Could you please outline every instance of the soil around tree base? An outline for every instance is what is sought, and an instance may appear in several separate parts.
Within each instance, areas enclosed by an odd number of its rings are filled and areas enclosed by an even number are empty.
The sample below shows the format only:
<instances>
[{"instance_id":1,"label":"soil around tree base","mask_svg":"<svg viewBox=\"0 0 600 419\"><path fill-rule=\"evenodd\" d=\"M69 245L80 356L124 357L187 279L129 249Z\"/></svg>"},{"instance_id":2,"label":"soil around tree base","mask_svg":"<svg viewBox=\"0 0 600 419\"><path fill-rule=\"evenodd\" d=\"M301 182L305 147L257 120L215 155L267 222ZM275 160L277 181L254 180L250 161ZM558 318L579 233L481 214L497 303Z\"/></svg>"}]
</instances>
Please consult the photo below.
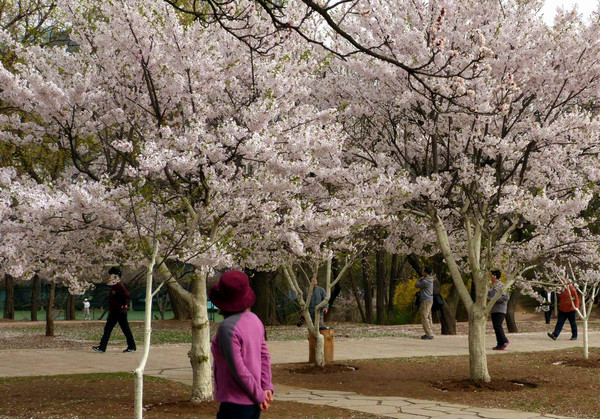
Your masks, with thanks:
<instances>
[{"instance_id":1,"label":"soil around tree base","mask_svg":"<svg viewBox=\"0 0 600 419\"><path fill-rule=\"evenodd\" d=\"M10 378L0 379L0 418L50 418L54 419L95 418L125 418L133 416L134 380L132 374L122 373L114 374L96 374ZM144 417L148 419L183 418L214 419L219 407L219 402L192 403L190 399L191 391L189 386L168 380L145 376L144 381ZM318 407L308 404L284 401L280 401L276 399L271 408L262 414L261 418L283 419L312 418L316 419L339 418L376 419L377 415L351 411L329 406Z\"/></svg>"},{"instance_id":2,"label":"soil around tree base","mask_svg":"<svg viewBox=\"0 0 600 419\"><path fill-rule=\"evenodd\" d=\"M488 384L473 383L469 378L469 362L467 356L427 357L395 359L382 359L351 361L343 364L353 366L354 370L337 366L322 370L306 364L279 364L273 366L273 376L276 383L302 388L349 391L369 396L403 397L438 401L475 407L507 409L586 418L600 418L600 382L597 368L600 357L600 349L594 348L589 351L591 360L585 361L581 349L560 350L543 352L494 354L488 356L488 368L492 381Z\"/></svg>"},{"instance_id":3,"label":"soil around tree base","mask_svg":"<svg viewBox=\"0 0 600 419\"><path fill-rule=\"evenodd\" d=\"M489 383L481 382L477 382L468 379L464 380L452 380L436 381L432 382L432 387L433 387L444 392L451 391L474 392L484 392L497 391L510 392L523 390L527 388L535 388L539 385L535 383L518 380L493 380Z\"/></svg>"}]
</instances>

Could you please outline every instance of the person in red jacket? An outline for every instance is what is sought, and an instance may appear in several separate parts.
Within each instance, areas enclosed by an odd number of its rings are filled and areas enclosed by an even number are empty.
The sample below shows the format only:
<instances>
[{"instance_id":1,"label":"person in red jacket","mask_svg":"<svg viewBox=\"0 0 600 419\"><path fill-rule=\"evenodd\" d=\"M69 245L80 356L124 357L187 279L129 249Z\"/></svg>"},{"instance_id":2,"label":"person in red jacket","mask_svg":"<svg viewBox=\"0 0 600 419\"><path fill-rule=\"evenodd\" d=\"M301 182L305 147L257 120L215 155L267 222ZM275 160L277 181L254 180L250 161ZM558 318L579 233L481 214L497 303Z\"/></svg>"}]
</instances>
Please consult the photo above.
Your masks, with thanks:
<instances>
[{"instance_id":1,"label":"person in red jacket","mask_svg":"<svg viewBox=\"0 0 600 419\"><path fill-rule=\"evenodd\" d=\"M119 323L127 342L127 347L123 352L136 352L136 344L128 323L127 315L130 293L121 281L121 269L112 266L108 271L109 275L109 279L108 283L111 287L109 293L109 314L99 346L91 347L95 352L105 352L110 336L115 325Z\"/></svg>"},{"instance_id":2,"label":"person in red jacket","mask_svg":"<svg viewBox=\"0 0 600 419\"><path fill-rule=\"evenodd\" d=\"M580 301L579 296L574 286L570 284L558 295L559 301L559 308L557 321L554 332L547 334L551 339L556 340L560 333L566 320L568 319L571 327L571 331L572 335L570 340L577 340L578 331L576 321L576 310L580 305Z\"/></svg>"}]
</instances>

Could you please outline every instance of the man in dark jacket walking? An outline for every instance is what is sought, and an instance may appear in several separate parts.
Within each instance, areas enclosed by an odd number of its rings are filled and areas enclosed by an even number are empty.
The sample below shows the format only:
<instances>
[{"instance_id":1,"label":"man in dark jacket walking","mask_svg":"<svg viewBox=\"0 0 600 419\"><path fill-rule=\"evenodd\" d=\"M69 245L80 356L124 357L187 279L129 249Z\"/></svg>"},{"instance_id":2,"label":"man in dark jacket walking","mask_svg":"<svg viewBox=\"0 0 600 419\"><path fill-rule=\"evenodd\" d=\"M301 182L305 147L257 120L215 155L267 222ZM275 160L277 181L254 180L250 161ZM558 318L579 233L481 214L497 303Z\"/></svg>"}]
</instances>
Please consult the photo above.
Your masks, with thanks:
<instances>
[{"instance_id":1,"label":"man in dark jacket walking","mask_svg":"<svg viewBox=\"0 0 600 419\"><path fill-rule=\"evenodd\" d=\"M129 302L130 293L121 281L121 269L112 266L109 271L109 280L108 282L111 287L109 293L109 314L99 346L91 347L95 352L105 352L110 336L115 325L118 323L126 338L127 342L127 347L123 352L136 352L136 345L127 320L127 313Z\"/></svg>"}]
</instances>

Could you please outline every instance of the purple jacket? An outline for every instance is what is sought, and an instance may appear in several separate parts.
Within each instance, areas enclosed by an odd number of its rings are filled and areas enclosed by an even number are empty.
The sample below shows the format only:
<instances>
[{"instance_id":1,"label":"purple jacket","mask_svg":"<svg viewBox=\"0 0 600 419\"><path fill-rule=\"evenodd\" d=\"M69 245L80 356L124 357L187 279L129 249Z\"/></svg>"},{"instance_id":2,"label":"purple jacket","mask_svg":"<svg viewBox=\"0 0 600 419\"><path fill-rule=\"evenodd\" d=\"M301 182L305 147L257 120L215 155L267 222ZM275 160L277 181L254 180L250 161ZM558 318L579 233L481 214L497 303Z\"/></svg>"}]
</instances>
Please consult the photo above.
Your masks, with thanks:
<instances>
[{"instance_id":1,"label":"purple jacket","mask_svg":"<svg viewBox=\"0 0 600 419\"><path fill-rule=\"evenodd\" d=\"M273 390L271 378L270 357L264 337L264 326L258 317L250 312L243 312L229 316L220 324L217 333L212 342L211 350L214 360L213 371L215 395L215 399L220 402L227 402L245 405L260 404L266 399L265 390Z\"/></svg>"}]
</instances>

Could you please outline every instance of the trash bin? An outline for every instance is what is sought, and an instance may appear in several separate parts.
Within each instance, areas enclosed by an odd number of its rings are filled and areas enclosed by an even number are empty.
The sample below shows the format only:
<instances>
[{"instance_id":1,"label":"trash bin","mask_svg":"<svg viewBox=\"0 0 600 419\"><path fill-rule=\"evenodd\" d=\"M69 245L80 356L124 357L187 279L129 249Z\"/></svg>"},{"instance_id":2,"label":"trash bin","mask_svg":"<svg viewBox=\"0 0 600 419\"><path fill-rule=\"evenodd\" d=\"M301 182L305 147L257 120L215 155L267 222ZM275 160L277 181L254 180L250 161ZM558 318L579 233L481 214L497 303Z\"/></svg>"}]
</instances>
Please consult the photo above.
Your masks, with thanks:
<instances>
[{"instance_id":1,"label":"trash bin","mask_svg":"<svg viewBox=\"0 0 600 419\"><path fill-rule=\"evenodd\" d=\"M324 337L324 359L325 363L332 363L334 358L334 329L326 326L319 327L321 333ZM315 363L315 354L314 350L315 346L315 340L313 335L309 331L309 363Z\"/></svg>"}]
</instances>

